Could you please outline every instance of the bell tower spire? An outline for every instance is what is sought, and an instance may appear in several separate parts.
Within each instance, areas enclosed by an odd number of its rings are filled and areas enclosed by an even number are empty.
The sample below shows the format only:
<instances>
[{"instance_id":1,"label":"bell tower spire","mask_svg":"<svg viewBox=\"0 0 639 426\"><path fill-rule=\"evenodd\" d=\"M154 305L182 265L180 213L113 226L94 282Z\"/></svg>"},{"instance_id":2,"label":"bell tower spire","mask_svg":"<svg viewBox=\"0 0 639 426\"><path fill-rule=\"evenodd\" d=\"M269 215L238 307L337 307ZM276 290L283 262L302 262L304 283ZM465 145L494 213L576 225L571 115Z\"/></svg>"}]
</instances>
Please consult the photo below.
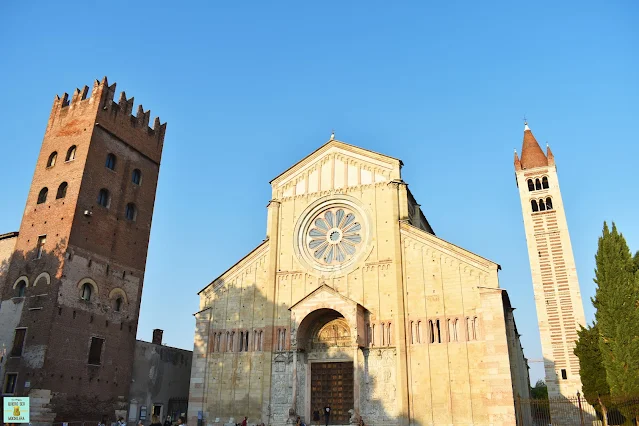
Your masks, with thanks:
<instances>
[{"instance_id":1,"label":"bell tower spire","mask_svg":"<svg viewBox=\"0 0 639 426\"><path fill-rule=\"evenodd\" d=\"M585 325L585 318L573 253L553 154L548 147L545 155L526 122L524 126L523 142L520 160L515 154L515 169L523 216L543 354L546 380L549 398L566 397L574 397L582 388L579 372L579 360L573 353L579 325ZM554 424L561 416L551 408Z\"/></svg>"}]
</instances>

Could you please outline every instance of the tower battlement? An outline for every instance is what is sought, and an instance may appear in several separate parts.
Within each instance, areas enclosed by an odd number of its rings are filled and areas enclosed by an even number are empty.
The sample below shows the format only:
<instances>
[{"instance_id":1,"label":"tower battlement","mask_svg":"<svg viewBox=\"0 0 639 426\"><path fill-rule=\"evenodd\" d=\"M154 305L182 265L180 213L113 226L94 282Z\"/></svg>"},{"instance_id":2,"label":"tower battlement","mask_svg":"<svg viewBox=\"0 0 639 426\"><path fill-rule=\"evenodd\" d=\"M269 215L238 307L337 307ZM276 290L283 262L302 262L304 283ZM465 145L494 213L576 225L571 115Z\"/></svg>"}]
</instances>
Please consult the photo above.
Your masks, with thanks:
<instances>
[{"instance_id":1,"label":"tower battlement","mask_svg":"<svg viewBox=\"0 0 639 426\"><path fill-rule=\"evenodd\" d=\"M118 101L114 102L116 83L109 84L106 76L101 81L95 80L92 89L85 85L82 89L76 88L70 98L68 93L55 96L46 132L55 132L60 128L68 125L70 121L76 120L82 117L94 116L96 125L123 140L134 141L141 151L153 158L158 158L162 150L167 123L161 123L159 117L155 117L153 121L153 127L149 126L151 110L145 111L141 103L133 116L134 96L127 99L125 91L121 92Z\"/></svg>"}]
</instances>

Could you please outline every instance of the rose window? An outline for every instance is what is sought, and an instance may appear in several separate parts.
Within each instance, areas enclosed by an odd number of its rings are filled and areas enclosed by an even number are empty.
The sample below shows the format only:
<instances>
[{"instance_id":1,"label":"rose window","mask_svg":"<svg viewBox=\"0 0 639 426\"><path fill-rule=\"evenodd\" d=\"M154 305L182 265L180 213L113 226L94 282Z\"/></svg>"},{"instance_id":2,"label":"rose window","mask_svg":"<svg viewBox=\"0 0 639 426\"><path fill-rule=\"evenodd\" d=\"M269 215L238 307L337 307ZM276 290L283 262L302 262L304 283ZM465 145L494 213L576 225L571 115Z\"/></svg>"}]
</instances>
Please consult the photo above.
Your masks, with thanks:
<instances>
[{"instance_id":1,"label":"rose window","mask_svg":"<svg viewBox=\"0 0 639 426\"><path fill-rule=\"evenodd\" d=\"M315 260L326 265L340 264L350 259L355 255L362 240L360 233L363 226L358 222L355 214L341 207L327 210L320 214L316 218L312 223L308 232L308 240L307 246Z\"/></svg>"}]
</instances>

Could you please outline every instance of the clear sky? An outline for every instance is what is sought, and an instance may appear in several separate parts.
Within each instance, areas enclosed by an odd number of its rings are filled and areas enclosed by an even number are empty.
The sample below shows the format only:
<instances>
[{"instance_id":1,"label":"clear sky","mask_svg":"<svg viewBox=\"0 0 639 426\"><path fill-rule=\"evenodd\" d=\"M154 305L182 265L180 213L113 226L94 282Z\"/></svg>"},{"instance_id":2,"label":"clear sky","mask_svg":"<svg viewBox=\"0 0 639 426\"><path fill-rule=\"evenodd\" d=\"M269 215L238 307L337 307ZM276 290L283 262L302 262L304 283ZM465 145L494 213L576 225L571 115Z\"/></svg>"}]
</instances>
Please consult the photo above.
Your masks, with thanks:
<instances>
[{"instance_id":1,"label":"clear sky","mask_svg":"<svg viewBox=\"0 0 639 426\"><path fill-rule=\"evenodd\" d=\"M524 114L542 147L548 140L555 154L587 317L592 318L594 252L604 220L615 220L633 250L639 249L637 180L639 93L639 3L635 1L589 1L394 2L354 1L228 1L158 2L127 1L3 2L0 6L0 102L2 162L0 169L0 233L18 230L53 97L106 76L138 101L168 124L148 257L138 337L150 341L153 328L163 328L166 344L192 350L197 292L266 238L266 205L270 197L269 180L327 141L334 127L337 139L404 160L403 175L438 236L501 264L500 285L509 291L527 357L542 358L521 212L513 166L513 148L521 149ZM532 382L542 376L541 364L532 363Z\"/></svg>"}]
</instances>

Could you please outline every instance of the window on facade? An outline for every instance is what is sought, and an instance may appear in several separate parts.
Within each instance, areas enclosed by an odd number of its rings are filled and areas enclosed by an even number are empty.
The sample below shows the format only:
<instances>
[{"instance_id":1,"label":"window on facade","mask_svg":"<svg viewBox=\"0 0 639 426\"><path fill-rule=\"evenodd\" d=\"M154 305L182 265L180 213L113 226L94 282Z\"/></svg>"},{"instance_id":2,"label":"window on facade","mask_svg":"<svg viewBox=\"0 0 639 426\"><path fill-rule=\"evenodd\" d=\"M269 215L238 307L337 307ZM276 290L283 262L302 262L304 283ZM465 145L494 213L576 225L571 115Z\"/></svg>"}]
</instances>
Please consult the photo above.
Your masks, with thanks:
<instances>
[{"instance_id":1,"label":"window on facade","mask_svg":"<svg viewBox=\"0 0 639 426\"><path fill-rule=\"evenodd\" d=\"M65 198L67 190L68 185L67 182L62 182L59 186L56 195L56 199L58 199Z\"/></svg>"},{"instance_id":2,"label":"window on facade","mask_svg":"<svg viewBox=\"0 0 639 426\"><path fill-rule=\"evenodd\" d=\"M48 193L48 189L47 187L43 187L39 193L37 200L37 204L41 204L45 202L46 202L47 197Z\"/></svg>"},{"instance_id":3,"label":"window on facade","mask_svg":"<svg viewBox=\"0 0 639 426\"><path fill-rule=\"evenodd\" d=\"M36 259L40 259L42 256L44 250L44 246L46 242L46 235L42 235L38 237L36 251Z\"/></svg>"},{"instance_id":4,"label":"window on facade","mask_svg":"<svg viewBox=\"0 0 639 426\"><path fill-rule=\"evenodd\" d=\"M458 320L459 319L455 318L452 323L453 329L453 335L454 341L458 341Z\"/></svg>"},{"instance_id":5,"label":"window on facade","mask_svg":"<svg viewBox=\"0 0 639 426\"><path fill-rule=\"evenodd\" d=\"M137 185L140 185L141 181L141 171L138 169L134 169L132 175L132 182Z\"/></svg>"},{"instance_id":6,"label":"window on facade","mask_svg":"<svg viewBox=\"0 0 639 426\"><path fill-rule=\"evenodd\" d=\"M7 394L14 394L15 392L16 385L17 381L17 373L7 373L6 377L5 378L4 393Z\"/></svg>"},{"instance_id":7,"label":"window on facade","mask_svg":"<svg viewBox=\"0 0 639 426\"><path fill-rule=\"evenodd\" d=\"M51 153L48 159L46 168L52 167L55 165L57 158L57 152L55 151L52 153Z\"/></svg>"},{"instance_id":8,"label":"window on facade","mask_svg":"<svg viewBox=\"0 0 639 426\"><path fill-rule=\"evenodd\" d=\"M234 348L234 344L235 332L231 332L229 337L228 346L228 350L229 352L233 352Z\"/></svg>"},{"instance_id":9,"label":"window on facade","mask_svg":"<svg viewBox=\"0 0 639 426\"><path fill-rule=\"evenodd\" d=\"M243 343L244 341L244 332L240 332L239 335L239 352L242 352L244 347Z\"/></svg>"},{"instance_id":10,"label":"window on facade","mask_svg":"<svg viewBox=\"0 0 639 426\"><path fill-rule=\"evenodd\" d=\"M410 342L411 344L415 344L415 325L413 321L410 321Z\"/></svg>"},{"instance_id":11,"label":"window on facade","mask_svg":"<svg viewBox=\"0 0 639 426\"><path fill-rule=\"evenodd\" d=\"M527 182L529 191L533 191L535 190L534 183L532 179L528 179Z\"/></svg>"},{"instance_id":12,"label":"window on facade","mask_svg":"<svg viewBox=\"0 0 639 426\"><path fill-rule=\"evenodd\" d=\"M432 320L430 320L428 321L429 331L429 343L434 343L435 341L435 332L434 325Z\"/></svg>"},{"instance_id":13,"label":"window on facade","mask_svg":"<svg viewBox=\"0 0 639 426\"><path fill-rule=\"evenodd\" d=\"M479 331L479 326L478 319L479 318L475 317L473 319L473 340L477 340L478 339Z\"/></svg>"},{"instance_id":14,"label":"window on facade","mask_svg":"<svg viewBox=\"0 0 639 426\"><path fill-rule=\"evenodd\" d=\"M65 161L71 161L75 159L76 155L76 146L74 145L72 146L71 146L67 152L65 159Z\"/></svg>"},{"instance_id":15,"label":"window on facade","mask_svg":"<svg viewBox=\"0 0 639 426\"><path fill-rule=\"evenodd\" d=\"M262 351L263 351L263 331L260 331L259 334L259 350Z\"/></svg>"},{"instance_id":16,"label":"window on facade","mask_svg":"<svg viewBox=\"0 0 639 426\"><path fill-rule=\"evenodd\" d=\"M435 322L436 332L436 336L435 336L437 344L438 343L442 343L441 337L441 333L440 320L436 320Z\"/></svg>"},{"instance_id":17,"label":"window on facade","mask_svg":"<svg viewBox=\"0 0 639 426\"><path fill-rule=\"evenodd\" d=\"M82 300L89 301L91 300L92 292L92 288L91 284L85 282L82 286L82 292L81 296Z\"/></svg>"},{"instance_id":18,"label":"window on facade","mask_svg":"<svg viewBox=\"0 0 639 426\"><path fill-rule=\"evenodd\" d=\"M249 334L248 329L245 334L244 341L245 351L248 352L249 350Z\"/></svg>"},{"instance_id":19,"label":"window on facade","mask_svg":"<svg viewBox=\"0 0 639 426\"><path fill-rule=\"evenodd\" d=\"M546 200L546 208L547 210L551 210L553 209L552 200L550 197L547 197Z\"/></svg>"},{"instance_id":20,"label":"window on facade","mask_svg":"<svg viewBox=\"0 0 639 426\"><path fill-rule=\"evenodd\" d=\"M535 212L539 211L537 201L535 200L531 200L531 207L533 212Z\"/></svg>"},{"instance_id":21,"label":"window on facade","mask_svg":"<svg viewBox=\"0 0 639 426\"><path fill-rule=\"evenodd\" d=\"M108 190L103 188L99 191L97 203L102 206L108 208L110 203L110 195Z\"/></svg>"},{"instance_id":22,"label":"window on facade","mask_svg":"<svg viewBox=\"0 0 639 426\"><path fill-rule=\"evenodd\" d=\"M25 328L19 328L15 329L15 333L14 337L13 346L11 352L11 357L21 357L23 352L24 343L27 329Z\"/></svg>"},{"instance_id":23,"label":"window on facade","mask_svg":"<svg viewBox=\"0 0 639 426\"><path fill-rule=\"evenodd\" d=\"M123 300L121 297L117 297L114 303L114 309L116 312L120 312L122 308Z\"/></svg>"},{"instance_id":24,"label":"window on facade","mask_svg":"<svg viewBox=\"0 0 639 426\"><path fill-rule=\"evenodd\" d=\"M110 153L109 153L106 158L106 160L105 167L111 170L115 170L116 164L116 158L114 154Z\"/></svg>"},{"instance_id":25,"label":"window on facade","mask_svg":"<svg viewBox=\"0 0 639 426\"><path fill-rule=\"evenodd\" d=\"M421 321L418 321L416 331L417 343L421 343L422 329Z\"/></svg>"},{"instance_id":26,"label":"window on facade","mask_svg":"<svg viewBox=\"0 0 639 426\"><path fill-rule=\"evenodd\" d=\"M561 369L561 375L563 380L566 380L567 378L567 370L565 369Z\"/></svg>"},{"instance_id":27,"label":"window on facade","mask_svg":"<svg viewBox=\"0 0 639 426\"><path fill-rule=\"evenodd\" d=\"M385 327L385 323L381 323L381 345L384 346L386 345L386 340L385 331L386 331Z\"/></svg>"},{"instance_id":28,"label":"window on facade","mask_svg":"<svg viewBox=\"0 0 639 426\"><path fill-rule=\"evenodd\" d=\"M218 332L215 338L214 347L215 345L215 351L217 352L221 352L221 337L222 333L220 332Z\"/></svg>"},{"instance_id":29,"label":"window on facade","mask_svg":"<svg viewBox=\"0 0 639 426\"><path fill-rule=\"evenodd\" d=\"M386 343L389 347L391 344L391 323L388 323L387 326L387 343Z\"/></svg>"},{"instance_id":30,"label":"window on facade","mask_svg":"<svg viewBox=\"0 0 639 426\"><path fill-rule=\"evenodd\" d=\"M542 199L540 199L538 203L539 205L539 209L540 211L544 211L546 210L544 200Z\"/></svg>"},{"instance_id":31,"label":"window on facade","mask_svg":"<svg viewBox=\"0 0 639 426\"><path fill-rule=\"evenodd\" d=\"M535 189L537 190L541 190L542 188L541 181L539 179L535 179Z\"/></svg>"},{"instance_id":32,"label":"window on facade","mask_svg":"<svg viewBox=\"0 0 639 426\"><path fill-rule=\"evenodd\" d=\"M16 291L17 297L24 297L26 290L27 284L25 280L23 279L21 280L20 280L16 287Z\"/></svg>"},{"instance_id":33,"label":"window on facade","mask_svg":"<svg viewBox=\"0 0 639 426\"><path fill-rule=\"evenodd\" d=\"M376 328L375 324L372 325L371 342L371 346L375 347L375 328Z\"/></svg>"},{"instance_id":34,"label":"window on facade","mask_svg":"<svg viewBox=\"0 0 639 426\"><path fill-rule=\"evenodd\" d=\"M125 214L126 219L132 221L136 220L137 210L136 205L132 203L128 203L126 207Z\"/></svg>"},{"instance_id":35,"label":"window on facade","mask_svg":"<svg viewBox=\"0 0 639 426\"><path fill-rule=\"evenodd\" d=\"M88 364L95 365L101 365L101 359L102 349L104 342L104 338L92 337L90 347L88 360Z\"/></svg>"},{"instance_id":36,"label":"window on facade","mask_svg":"<svg viewBox=\"0 0 639 426\"><path fill-rule=\"evenodd\" d=\"M549 187L549 185L548 178L544 176L542 179L542 185L543 189L548 189Z\"/></svg>"}]
</instances>

